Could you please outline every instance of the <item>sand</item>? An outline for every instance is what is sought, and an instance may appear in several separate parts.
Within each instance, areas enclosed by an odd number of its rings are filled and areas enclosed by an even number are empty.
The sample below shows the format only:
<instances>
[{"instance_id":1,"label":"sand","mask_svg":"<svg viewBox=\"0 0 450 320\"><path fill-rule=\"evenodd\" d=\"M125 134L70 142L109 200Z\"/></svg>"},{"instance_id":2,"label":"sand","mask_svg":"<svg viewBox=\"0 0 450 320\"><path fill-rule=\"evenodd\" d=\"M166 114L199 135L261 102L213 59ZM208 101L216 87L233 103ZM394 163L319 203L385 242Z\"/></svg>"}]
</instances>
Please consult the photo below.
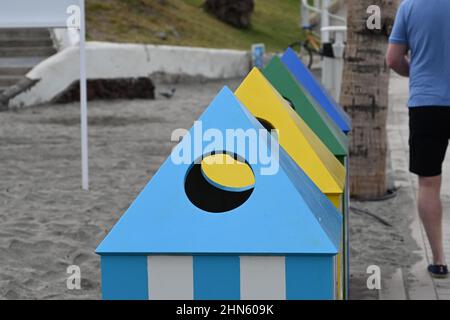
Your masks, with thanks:
<instances>
[{"instance_id":1,"label":"sand","mask_svg":"<svg viewBox=\"0 0 450 320\"><path fill-rule=\"evenodd\" d=\"M379 290L368 290L367 285L367 268L372 265L380 266L382 279L388 279L397 268L404 270L405 284L415 279L406 270L421 258L414 253L418 248L411 234L410 225L414 211L406 212L404 208L409 208L414 201L411 190L400 188L396 197L387 201L377 202L360 202L352 201L350 215L350 299L356 300L379 299Z\"/></svg>"},{"instance_id":2,"label":"sand","mask_svg":"<svg viewBox=\"0 0 450 320\"><path fill-rule=\"evenodd\" d=\"M93 253L96 247L169 154L172 147L170 136L175 128L189 128L220 89L225 82L233 88L239 84L238 80L202 83L195 81L189 84L166 86L158 85L157 92L170 91L171 86L177 88L175 95L169 100L158 94L157 100L109 101L96 101L89 104L90 171L91 187L89 193L81 190L80 169L79 104L72 104L43 106L0 114L0 299L100 299L100 270L99 257ZM81 268L82 290L68 290L66 286L67 267L73 264Z\"/></svg>"},{"instance_id":3,"label":"sand","mask_svg":"<svg viewBox=\"0 0 450 320\"><path fill-rule=\"evenodd\" d=\"M110 101L98 101L89 103L90 173L92 189L88 192L81 191L79 125L79 104L51 105L0 113L0 299L101 299L99 258L94 252L96 247L169 154L173 145L170 141L171 132L177 128L189 128L224 84L228 84L233 90L238 84L239 80L204 82L195 81L174 85L157 85L157 92L169 91L173 87L178 88L173 98L167 99L158 94L156 100ZM388 227L364 214L351 213L351 250L352 260L351 297L358 299L376 299L378 294L367 290L365 268L371 264L389 265L407 264L415 258L408 253L411 246L408 228L408 220L396 214L402 201L409 201L407 194L386 203L361 204L355 203L351 205L382 216L394 226ZM81 269L81 290L68 290L66 286L68 265L78 265Z\"/></svg>"}]
</instances>

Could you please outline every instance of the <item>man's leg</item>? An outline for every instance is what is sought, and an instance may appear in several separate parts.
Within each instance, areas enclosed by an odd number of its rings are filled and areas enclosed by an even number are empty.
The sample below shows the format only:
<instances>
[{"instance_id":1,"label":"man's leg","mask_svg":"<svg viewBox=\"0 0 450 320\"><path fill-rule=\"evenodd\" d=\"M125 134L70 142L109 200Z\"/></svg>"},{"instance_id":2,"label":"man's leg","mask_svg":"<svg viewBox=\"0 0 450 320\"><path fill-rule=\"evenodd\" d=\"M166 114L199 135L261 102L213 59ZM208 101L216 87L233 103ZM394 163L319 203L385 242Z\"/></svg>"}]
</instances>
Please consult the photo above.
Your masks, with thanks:
<instances>
[{"instance_id":1,"label":"man's leg","mask_svg":"<svg viewBox=\"0 0 450 320\"><path fill-rule=\"evenodd\" d=\"M429 242L432 250L433 258L433 264L438 265L446 265L443 246L442 223L442 205L440 196L441 182L441 175L433 177L419 177L419 187L418 204L419 214L426 231Z\"/></svg>"}]
</instances>

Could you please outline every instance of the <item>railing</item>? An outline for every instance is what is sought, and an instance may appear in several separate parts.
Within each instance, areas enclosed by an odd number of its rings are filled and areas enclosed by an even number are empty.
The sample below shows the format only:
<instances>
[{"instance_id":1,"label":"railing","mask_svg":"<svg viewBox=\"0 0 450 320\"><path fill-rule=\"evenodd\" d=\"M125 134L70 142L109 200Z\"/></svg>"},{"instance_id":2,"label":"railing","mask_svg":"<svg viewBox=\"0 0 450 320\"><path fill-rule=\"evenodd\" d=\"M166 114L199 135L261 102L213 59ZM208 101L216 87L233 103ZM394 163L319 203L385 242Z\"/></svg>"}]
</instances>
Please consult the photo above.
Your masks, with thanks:
<instances>
[{"instance_id":1,"label":"railing","mask_svg":"<svg viewBox=\"0 0 450 320\"><path fill-rule=\"evenodd\" d=\"M311 1L305 0L301 0L301 20L302 25L311 25L312 13L320 16L320 26L321 43L332 43L335 59L325 58L322 61L322 82L324 86L333 97L338 101L340 96L340 91L343 63L343 56L345 45L346 30L346 20L345 18L329 12L329 9L333 4L331 0L313 0L313 5L310 5ZM331 18L345 24L344 26L331 26L330 22ZM331 35L334 35L334 41L331 41Z\"/></svg>"},{"instance_id":2,"label":"railing","mask_svg":"<svg viewBox=\"0 0 450 320\"><path fill-rule=\"evenodd\" d=\"M302 0L301 10L302 22L301 20L302 25L309 24L310 20L310 13L313 12L321 15L321 17L324 13L329 18L331 18L341 22L346 23L346 19L340 16L330 13L328 9L329 9L331 0L314 0L314 5L310 5L307 0Z\"/></svg>"}]
</instances>

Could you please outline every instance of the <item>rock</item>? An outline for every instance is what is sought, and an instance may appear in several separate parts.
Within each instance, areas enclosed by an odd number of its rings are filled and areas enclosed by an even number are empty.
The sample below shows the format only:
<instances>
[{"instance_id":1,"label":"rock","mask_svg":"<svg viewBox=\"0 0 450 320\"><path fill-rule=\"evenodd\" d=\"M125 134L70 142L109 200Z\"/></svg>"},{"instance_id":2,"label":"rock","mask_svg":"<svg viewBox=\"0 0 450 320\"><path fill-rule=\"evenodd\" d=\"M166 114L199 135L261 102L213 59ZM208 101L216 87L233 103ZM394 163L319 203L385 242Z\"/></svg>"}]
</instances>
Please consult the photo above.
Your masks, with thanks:
<instances>
[{"instance_id":1,"label":"rock","mask_svg":"<svg viewBox=\"0 0 450 320\"><path fill-rule=\"evenodd\" d=\"M88 93L88 100L105 99L155 99L155 87L151 79L147 77L140 77L138 78L103 79L92 79L87 81ZM63 103L78 101L80 96L79 89L79 80L73 84L52 102Z\"/></svg>"},{"instance_id":2,"label":"rock","mask_svg":"<svg viewBox=\"0 0 450 320\"><path fill-rule=\"evenodd\" d=\"M251 16L254 10L254 0L238 0L240 1L232 0L205 0L205 6L206 10L213 14L219 19L229 24L239 28L249 28L250 26Z\"/></svg>"}]
</instances>

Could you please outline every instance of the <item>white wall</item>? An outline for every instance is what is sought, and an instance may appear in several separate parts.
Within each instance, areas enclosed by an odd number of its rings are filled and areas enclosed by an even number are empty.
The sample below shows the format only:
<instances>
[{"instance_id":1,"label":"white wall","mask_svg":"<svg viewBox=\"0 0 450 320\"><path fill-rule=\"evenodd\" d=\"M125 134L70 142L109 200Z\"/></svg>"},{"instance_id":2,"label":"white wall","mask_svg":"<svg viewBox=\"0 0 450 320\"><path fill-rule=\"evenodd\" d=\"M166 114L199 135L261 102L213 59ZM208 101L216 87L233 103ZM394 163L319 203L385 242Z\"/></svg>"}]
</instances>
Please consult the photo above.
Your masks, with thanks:
<instances>
[{"instance_id":1,"label":"white wall","mask_svg":"<svg viewBox=\"0 0 450 320\"><path fill-rule=\"evenodd\" d=\"M70 28L52 28L51 31L52 39L54 43L54 45L57 50L57 51L61 51L69 47L77 45L79 41L79 33L77 30Z\"/></svg>"},{"instance_id":2,"label":"white wall","mask_svg":"<svg viewBox=\"0 0 450 320\"><path fill-rule=\"evenodd\" d=\"M185 47L130 44L121 44L98 42L88 42L86 47L87 61L87 79L106 79L151 76L157 74L207 78L205 79L221 79L245 76L249 72L251 60L249 53L243 51ZM77 46L72 46L64 49L38 65L26 75L31 79L41 79L38 83L30 89L18 95L10 101L10 107L22 107L46 103L50 101L79 79L79 51Z\"/></svg>"}]
</instances>

